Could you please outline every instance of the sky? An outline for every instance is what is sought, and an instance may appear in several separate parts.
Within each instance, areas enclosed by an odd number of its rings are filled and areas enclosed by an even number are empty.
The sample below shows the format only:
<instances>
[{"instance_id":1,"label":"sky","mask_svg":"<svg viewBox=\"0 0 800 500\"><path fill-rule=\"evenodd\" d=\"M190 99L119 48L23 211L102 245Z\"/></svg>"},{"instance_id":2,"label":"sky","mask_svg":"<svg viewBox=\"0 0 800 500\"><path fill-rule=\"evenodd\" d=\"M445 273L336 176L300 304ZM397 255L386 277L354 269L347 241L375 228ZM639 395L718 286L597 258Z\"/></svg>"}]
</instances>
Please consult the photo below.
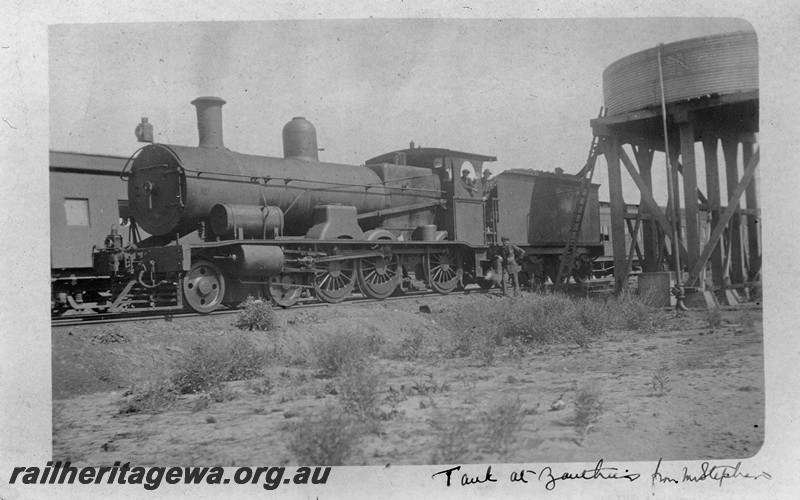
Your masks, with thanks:
<instances>
[{"instance_id":1,"label":"sky","mask_svg":"<svg viewBox=\"0 0 800 500\"><path fill-rule=\"evenodd\" d=\"M662 43L753 28L746 20L731 18L553 19L413 19L292 20L260 22L126 23L54 25L49 30L50 149L129 156L138 148L133 130L143 116L154 125L156 142L197 145L196 112L189 102L200 95L215 95L228 101L223 110L224 144L241 153L282 156L281 130L293 116L306 116L316 127L322 162L359 164L379 154L415 145L445 148L498 157L498 162L487 166L495 173L512 167L577 172L585 162L592 138L589 122L602 107L602 75L605 68L618 59ZM602 184L601 198L608 200L603 160L594 181ZM626 202L639 202L633 183L626 182ZM656 189L656 200L665 201L667 192Z\"/></svg>"}]
</instances>

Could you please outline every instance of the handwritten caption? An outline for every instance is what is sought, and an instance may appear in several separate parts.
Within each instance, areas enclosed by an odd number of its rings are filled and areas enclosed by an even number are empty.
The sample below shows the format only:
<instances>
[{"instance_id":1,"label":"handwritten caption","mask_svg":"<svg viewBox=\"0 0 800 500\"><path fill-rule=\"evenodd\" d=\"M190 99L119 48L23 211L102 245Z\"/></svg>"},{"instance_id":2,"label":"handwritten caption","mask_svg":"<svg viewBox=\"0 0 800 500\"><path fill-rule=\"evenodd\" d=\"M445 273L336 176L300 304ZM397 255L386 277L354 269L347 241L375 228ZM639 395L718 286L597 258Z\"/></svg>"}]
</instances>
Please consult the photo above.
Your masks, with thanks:
<instances>
[{"instance_id":1,"label":"handwritten caption","mask_svg":"<svg viewBox=\"0 0 800 500\"><path fill-rule=\"evenodd\" d=\"M601 458L593 468L574 471L562 471L548 465L538 470L524 469L512 471L508 478L511 483L541 483L547 491L554 491L560 482L575 480L615 480L626 484L635 482L644 476L641 473L606 465ZM716 465L704 461L697 470L692 470L688 467L683 467L680 473L670 476L662 470L662 461L660 458L655 469L649 476L653 490L658 485L686 483L697 483L705 481L718 482L720 488L726 479L773 479L768 472L752 473L742 471L741 461L733 465ZM498 482L498 478L493 472L490 464L483 473L475 474L465 471L460 465L434 473L431 480L443 482L446 487L457 486L465 487L481 484Z\"/></svg>"}]
</instances>

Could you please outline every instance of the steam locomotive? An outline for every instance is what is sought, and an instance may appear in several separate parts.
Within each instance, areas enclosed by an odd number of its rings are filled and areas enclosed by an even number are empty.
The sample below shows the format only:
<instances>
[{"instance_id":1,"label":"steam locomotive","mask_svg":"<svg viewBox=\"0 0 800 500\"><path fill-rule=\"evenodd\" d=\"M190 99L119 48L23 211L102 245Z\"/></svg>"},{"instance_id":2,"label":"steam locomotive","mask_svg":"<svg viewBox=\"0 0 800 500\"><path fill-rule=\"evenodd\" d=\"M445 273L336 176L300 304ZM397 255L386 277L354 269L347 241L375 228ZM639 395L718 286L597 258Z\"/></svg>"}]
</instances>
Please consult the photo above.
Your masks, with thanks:
<instances>
[{"instance_id":1,"label":"steam locomotive","mask_svg":"<svg viewBox=\"0 0 800 500\"><path fill-rule=\"evenodd\" d=\"M443 295L471 283L491 288L493 279L487 279L500 236L507 235L528 253L522 265L523 282L554 281L579 191L580 180L573 176L525 169L508 170L494 177L491 188L480 183L485 163L497 158L439 148L410 147L368 159L363 166L319 162L315 127L303 117L293 118L283 129L284 158L239 154L224 147L222 133L222 98L202 97L191 101L197 110L199 146L147 144L129 159L121 175L127 183L130 221L151 236L125 245L115 229L92 254L94 275L104 278L103 293L80 307L107 312L130 310L192 310L207 314L222 305L236 305L250 295L268 298L281 307L290 307L304 296L335 304L356 293L378 300L410 290L430 289ZM591 275L590 262L602 254L597 185L591 187L572 274L577 281ZM461 180L464 169L478 181Z\"/></svg>"}]
</instances>

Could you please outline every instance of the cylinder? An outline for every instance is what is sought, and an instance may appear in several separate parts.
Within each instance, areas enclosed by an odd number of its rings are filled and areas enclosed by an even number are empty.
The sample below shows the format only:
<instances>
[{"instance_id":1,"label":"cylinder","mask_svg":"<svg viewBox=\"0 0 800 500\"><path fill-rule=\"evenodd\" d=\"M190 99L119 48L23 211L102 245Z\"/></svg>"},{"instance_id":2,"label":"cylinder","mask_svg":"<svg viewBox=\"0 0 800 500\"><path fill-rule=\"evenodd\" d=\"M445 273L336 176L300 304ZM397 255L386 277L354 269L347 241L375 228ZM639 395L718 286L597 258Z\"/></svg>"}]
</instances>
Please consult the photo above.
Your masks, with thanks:
<instances>
[{"instance_id":1,"label":"cylinder","mask_svg":"<svg viewBox=\"0 0 800 500\"><path fill-rule=\"evenodd\" d=\"M277 230L278 234L283 226L283 212L279 207L271 206L237 205L225 203L214 205L209 214L209 224L212 232L221 238L233 238L237 237L262 239L274 236Z\"/></svg>"},{"instance_id":2,"label":"cylinder","mask_svg":"<svg viewBox=\"0 0 800 500\"><path fill-rule=\"evenodd\" d=\"M258 245L240 245L234 249L236 257L235 261L238 267L240 276L265 278L282 272L284 263L284 255L282 249L276 246Z\"/></svg>"},{"instance_id":3,"label":"cylinder","mask_svg":"<svg viewBox=\"0 0 800 500\"><path fill-rule=\"evenodd\" d=\"M283 127L283 135L284 157L309 161L319 161L316 131L314 125L303 117L295 117Z\"/></svg>"},{"instance_id":4,"label":"cylinder","mask_svg":"<svg viewBox=\"0 0 800 500\"><path fill-rule=\"evenodd\" d=\"M196 106L199 138L199 147L217 149L224 149L222 127L222 115L221 108L227 102L221 98L210 96L205 97L199 97L190 103Z\"/></svg>"}]
</instances>

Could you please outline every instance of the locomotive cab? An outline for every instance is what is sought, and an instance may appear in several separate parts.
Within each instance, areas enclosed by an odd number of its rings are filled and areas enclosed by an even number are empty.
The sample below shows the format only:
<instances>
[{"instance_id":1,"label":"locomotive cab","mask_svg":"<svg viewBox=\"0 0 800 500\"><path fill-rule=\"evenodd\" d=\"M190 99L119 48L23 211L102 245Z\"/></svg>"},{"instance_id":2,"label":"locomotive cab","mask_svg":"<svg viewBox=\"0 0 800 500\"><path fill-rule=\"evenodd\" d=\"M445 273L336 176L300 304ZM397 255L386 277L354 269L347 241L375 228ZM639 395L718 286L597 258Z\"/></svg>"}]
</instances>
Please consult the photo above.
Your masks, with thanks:
<instances>
[{"instance_id":1,"label":"locomotive cab","mask_svg":"<svg viewBox=\"0 0 800 500\"><path fill-rule=\"evenodd\" d=\"M392 152L367 160L366 165L370 166L384 163L429 169L439 177L441 187L442 209L436 212L435 224L440 231L447 231L447 240L463 242L475 246L486 246L486 231L483 224L475 224L475 221L484 221L484 188L480 181L482 175L484 162L496 161L496 157L468 153L439 148L425 148L417 147Z\"/></svg>"}]
</instances>

